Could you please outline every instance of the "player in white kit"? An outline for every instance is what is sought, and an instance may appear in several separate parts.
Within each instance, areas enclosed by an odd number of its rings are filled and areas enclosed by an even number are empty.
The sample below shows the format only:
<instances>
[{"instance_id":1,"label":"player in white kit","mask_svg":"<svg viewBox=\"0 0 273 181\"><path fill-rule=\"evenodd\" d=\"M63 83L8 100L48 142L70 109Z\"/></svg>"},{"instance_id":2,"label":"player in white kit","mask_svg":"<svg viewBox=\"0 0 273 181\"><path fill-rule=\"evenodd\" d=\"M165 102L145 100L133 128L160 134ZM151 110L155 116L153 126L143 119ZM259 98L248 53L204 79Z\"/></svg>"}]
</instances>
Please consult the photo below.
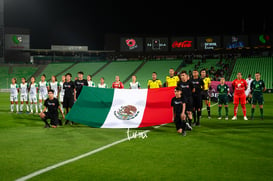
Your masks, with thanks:
<instances>
[{"instance_id":1,"label":"player in white kit","mask_svg":"<svg viewBox=\"0 0 273 181\"><path fill-rule=\"evenodd\" d=\"M104 82L104 77L101 77L100 79L100 83L98 83L98 88L108 88L107 84L105 83Z\"/></svg>"},{"instance_id":2,"label":"player in white kit","mask_svg":"<svg viewBox=\"0 0 273 181\"><path fill-rule=\"evenodd\" d=\"M31 81L29 85L29 96L30 108L30 112L33 113L33 102L35 105L36 114L38 114L37 96L38 89L38 85L39 84L35 83L35 77L31 77Z\"/></svg>"},{"instance_id":3,"label":"player in white kit","mask_svg":"<svg viewBox=\"0 0 273 181\"><path fill-rule=\"evenodd\" d=\"M92 76L91 75L87 75L88 88L89 87L95 87L95 84L92 80Z\"/></svg>"},{"instance_id":4,"label":"player in white kit","mask_svg":"<svg viewBox=\"0 0 273 181\"><path fill-rule=\"evenodd\" d=\"M50 89L54 90L54 97L57 98L58 98L59 88L59 82L58 84L56 76L53 75L51 78L51 82L49 84Z\"/></svg>"},{"instance_id":5,"label":"player in white kit","mask_svg":"<svg viewBox=\"0 0 273 181\"><path fill-rule=\"evenodd\" d=\"M49 86L47 81L46 80L45 81L46 77L44 73L41 77L41 81L38 83L39 91L39 109L41 113L43 110L43 106L42 102L43 100L45 101L47 99Z\"/></svg>"},{"instance_id":6,"label":"player in white kit","mask_svg":"<svg viewBox=\"0 0 273 181\"><path fill-rule=\"evenodd\" d=\"M16 105L16 110L17 114L19 110L18 103L18 97L19 87L17 83L16 82L16 78L12 78L12 83L10 85L10 101L11 103L10 108L11 112L14 112L14 102Z\"/></svg>"},{"instance_id":7,"label":"player in white kit","mask_svg":"<svg viewBox=\"0 0 273 181\"><path fill-rule=\"evenodd\" d=\"M59 94L59 102L61 103L60 105L62 112L63 110L63 105L64 91L66 90L63 89L63 85L65 81L66 80L64 74L62 77L62 81L59 82L59 92L58 90Z\"/></svg>"},{"instance_id":8,"label":"player in white kit","mask_svg":"<svg viewBox=\"0 0 273 181\"><path fill-rule=\"evenodd\" d=\"M245 90L246 98L247 103L251 103L251 98L249 96L250 90L251 92L250 88L251 82L254 80L251 78L251 74L249 74L247 80L246 78L247 85L247 89Z\"/></svg>"},{"instance_id":9,"label":"player in white kit","mask_svg":"<svg viewBox=\"0 0 273 181\"><path fill-rule=\"evenodd\" d=\"M27 85L26 80L24 77L20 80L23 82L21 82L19 87L20 89L20 103L21 101L20 108L20 112L24 111L23 110L24 104L25 101L26 105L26 111L29 112L28 99L28 83Z\"/></svg>"},{"instance_id":10,"label":"player in white kit","mask_svg":"<svg viewBox=\"0 0 273 181\"><path fill-rule=\"evenodd\" d=\"M129 87L131 89L140 89L141 87L140 88L140 83L136 81L136 77L134 74L132 77L132 82L130 82Z\"/></svg>"}]
</instances>

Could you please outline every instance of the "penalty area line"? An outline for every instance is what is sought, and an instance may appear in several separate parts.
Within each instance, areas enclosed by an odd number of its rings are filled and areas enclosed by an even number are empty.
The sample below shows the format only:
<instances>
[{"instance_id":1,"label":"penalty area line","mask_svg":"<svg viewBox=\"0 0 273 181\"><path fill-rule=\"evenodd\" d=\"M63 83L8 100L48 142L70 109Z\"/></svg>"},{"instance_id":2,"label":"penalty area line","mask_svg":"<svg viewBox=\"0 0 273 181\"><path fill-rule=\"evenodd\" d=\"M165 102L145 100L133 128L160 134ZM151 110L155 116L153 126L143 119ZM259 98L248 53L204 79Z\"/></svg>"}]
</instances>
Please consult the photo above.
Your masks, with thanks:
<instances>
[{"instance_id":1,"label":"penalty area line","mask_svg":"<svg viewBox=\"0 0 273 181\"><path fill-rule=\"evenodd\" d=\"M75 157L58 163L36 171L30 174L17 179L15 180L18 181L25 181L41 174L45 173L49 171L57 168L70 163L81 159L99 152L104 150L121 143L127 141L128 141L131 139L128 137L122 139L111 143L104 146L98 148L89 152L83 154ZM152 130L148 130L141 132L137 133L138 135L145 134L151 131ZM161 124L163 125L155 126L153 127L156 129L157 129L162 126L167 125L165 124ZM217 103L212 105L210 106L212 107L218 104ZM206 109L204 108L203 108L202 111Z\"/></svg>"}]
</instances>

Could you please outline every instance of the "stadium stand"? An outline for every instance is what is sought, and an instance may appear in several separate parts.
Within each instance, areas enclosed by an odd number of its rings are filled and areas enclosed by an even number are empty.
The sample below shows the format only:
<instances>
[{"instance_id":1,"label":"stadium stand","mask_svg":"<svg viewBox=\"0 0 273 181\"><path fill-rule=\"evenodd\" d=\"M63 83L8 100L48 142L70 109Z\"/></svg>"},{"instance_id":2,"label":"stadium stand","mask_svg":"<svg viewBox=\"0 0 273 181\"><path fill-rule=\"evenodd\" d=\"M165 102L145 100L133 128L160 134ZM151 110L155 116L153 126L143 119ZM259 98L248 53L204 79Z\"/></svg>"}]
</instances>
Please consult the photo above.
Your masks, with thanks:
<instances>
[{"instance_id":1,"label":"stadium stand","mask_svg":"<svg viewBox=\"0 0 273 181\"><path fill-rule=\"evenodd\" d=\"M48 64L46 68L45 67L44 71L41 72L40 75L35 78L38 80L40 80L40 76L43 74L45 74L47 78L46 79L46 80L50 80L51 76L53 75L57 76L56 75L64 70L70 66L74 64L72 62L70 63L52 63Z\"/></svg>"},{"instance_id":2,"label":"stadium stand","mask_svg":"<svg viewBox=\"0 0 273 181\"><path fill-rule=\"evenodd\" d=\"M273 75L272 71L273 65L273 57L241 57L243 58L238 58L235 65L230 78L231 81L235 79L238 72L241 72L245 80L250 73L252 77L254 80L255 78L254 76L256 72L260 72L261 74L261 79L263 79L268 89L272 89L273 87L272 83L273 81Z\"/></svg>"},{"instance_id":3,"label":"stadium stand","mask_svg":"<svg viewBox=\"0 0 273 181\"><path fill-rule=\"evenodd\" d=\"M166 77L169 73L169 68L173 68L176 70L179 66L181 64L182 60L148 60L143 66L136 74L137 78L137 80L141 85L142 88L147 88L147 82L149 81L147 80L152 78L152 72L157 72L157 78L161 80L162 82L162 84L164 84ZM129 80L125 85L126 88L130 87L129 86L129 82L132 80Z\"/></svg>"},{"instance_id":4,"label":"stadium stand","mask_svg":"<svg viewBox=\"0 0 273 181\"><path fill-rule=\"evenodd\" d=\"M28 65L8 65L4 66L1 66L0 69L0 76L2 77L1 80L0 85L0 89L5 89L9 88L9 86L13 77L17 78L17 83L19 83L21 82L21 78L24 77L25 77L27 81L31 75L33 75L38 68L38 67L30 65L26 66Z\"/></svg>"},{"instance_id":5,"label":"stadium stand","mask_svg":"<svg viewBox=\"0 0 273 181\"><path fill-rule=\"evenodd\" d=\"M120 79L122 82L127 79L127 77L143 62L139 60L133 60L131 61L114 61L112 62L107 66L99 72L93 77L93 81L94 81L96 85L100 82L100 78L103 77L105 78L105 83L110 87L115 80L115 76L118 75L120 76ZM128 85L127 87L124 88L128 88Z\"/></svg>"},{"instance_id":6,"label":"stadium stand","mask_svg":"<svg viewBox=\"0 0 273 181\"><path fill-rule=\"evenodd\" d=\"M68 72L72 74L72 75L74 79L77 75L77 72L82 71L84 72L84 76L85 80L87 75L92 75L99 69L104 66L107 62L105 61L101 62L90 62L78 63L74 66L62 73L64 74ZM60 81L62 75L58 75L57 78L58 81Z\"/></svg>"}]
</instances>

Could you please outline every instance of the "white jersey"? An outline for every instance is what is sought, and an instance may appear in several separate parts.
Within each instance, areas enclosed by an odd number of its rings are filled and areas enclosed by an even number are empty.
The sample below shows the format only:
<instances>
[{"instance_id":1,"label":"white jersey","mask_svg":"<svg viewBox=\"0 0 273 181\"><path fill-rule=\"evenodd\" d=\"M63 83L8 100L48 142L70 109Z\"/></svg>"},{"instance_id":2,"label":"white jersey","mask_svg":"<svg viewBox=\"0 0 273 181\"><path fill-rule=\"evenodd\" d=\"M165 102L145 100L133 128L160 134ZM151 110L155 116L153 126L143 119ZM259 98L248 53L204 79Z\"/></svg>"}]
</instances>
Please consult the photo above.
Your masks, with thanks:
<instances>
[{"instance_id":1,"label":"white jersey","mask_svg":"<svg viewBox=\"0 0 273 181\"><path fill-rule=\"evenodd\" d=\"M58 86L59 86L58 82L55 81L54 83L52 82L50 82L50 89L54 90L54 97L57 97L58 93Z\"/></svg>"},{"instance_id":2,"label":"white jersey","mask_svg":"<svg viewBox=\"0 0 273 181\"><path fill-rule=\"evenodd\" d=\"M88 83L88 87L95 87L95 83L92 81L87 81Z\"/></svg>"},{"instance_id":3,"label":"white jersey","mask_svg":"<svg viewBox=\"0 0 273 181\"><path fill-rule=\"evenodd\" d=\"M59 83L60 91L60 95L63 96L64 96L65 89L64 91L63 87L63 83L65 82L60 81Z\"/></svg>"},{"instance_id":4,"label":"white jersey","mask_svg":"<svg viewBox=\"0 0 273 181\"><path fill-rule=\"evenodd\" d=\"M140 83L138 82L132 83L134 82L130 82L130 88L133 89L139 89L140 87Z\"/></svg>"},{"instance_id":5,"label":"white jersey","mask_svg":"<svg viewBox=\"0 0 273 181\"><path fill-rule=\"evenodd\" d=\"M20 91L21 95L27 96L28 92L28 84L26 83L22 84L24 83L20 83Z\"/></svg>"},{"instance_id":6,"label":"white jersey","mask_svg":"<svg viewBox=\"0 0 273 181\"><path fill-rule=\"evenodd\" d=\"M42 82L41 80L38 85L39 85L39 91L40 95L47 95L48 93L47 87L48 85L47 81Z\"/></svg>"},{"instance_id":7,"label":"white jersey","mask_svg":"<svg viewBox=\"0 0 273 181\"><path fill-rule=\"evenodd\" d=\"M18 84L10 84L10 95L13 96L18 96L18 90L17 89L19 88Z\"/></svg>"},{"instance_id":8,"label":"white jersey","mask_svg":"<svg viewBox=\"0 0 273 181\"><path fill-rule=\"evenodd\" d=\"M107 84L104 83L104 84L99 83L98 86L98 88L108 88Z\"/></svg>"},{"instance_id":9,"label":"white jersey","mask_svg":"<svg viewBox=\"0 0 273 181\"><path fill-rule=\"evenodd\" d=\"M252 78L250 79L247 78L246 80L248 88L247 86L247 89L250 89L251 82L254 80Z\"/></svg>"},{"instance_id":10,"label":"white jersey","mask_svg":"<svg viewBox=\"0 0 273 181\"><path fill-rule=\"evenodd\" d=\"M35 98L37 94L37 90L38 84L36 83L32 84L30 84L29 94L32 98L33 97L35 96Z\"/></svg>"}]
</instances>

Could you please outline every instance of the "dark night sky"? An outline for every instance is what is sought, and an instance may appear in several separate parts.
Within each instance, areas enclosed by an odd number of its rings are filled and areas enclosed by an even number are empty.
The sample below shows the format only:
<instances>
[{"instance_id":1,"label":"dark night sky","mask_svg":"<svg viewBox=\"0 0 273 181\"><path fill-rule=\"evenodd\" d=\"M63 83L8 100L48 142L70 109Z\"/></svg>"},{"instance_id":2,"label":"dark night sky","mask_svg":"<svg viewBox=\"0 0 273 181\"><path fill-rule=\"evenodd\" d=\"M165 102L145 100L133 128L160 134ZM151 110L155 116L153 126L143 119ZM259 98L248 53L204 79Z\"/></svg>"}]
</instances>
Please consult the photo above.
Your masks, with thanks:
<instances>
[{"instance_id":1,"label":"dark night sky","mask_svg":"<svg viewBox=\"0 0 273 181\"><path fill-rule=\"evenodd\" d=\"M30 29L31 33L31 48L50 48L50 44L75 45L86 45L91 49L103 49L104 37L105 33L161 35L167 36L176 35L182 36L211 34L237 34L242 32L242 17L244 17L245 33L256 33L264 31L273 32L273 18L272 14L269 10L270 5L252 5L241 7L237 5L226 5L221 3L214 5L200 5L197 7L192 4L186 4L181 1L165 1L161 2L157 1L146 1L150 4L140 3L136 4L133 0L121 1L116 1L94 0L87 1L79 0L75 1L63 0L5 0L5 26L10 27L21 27Z\"/></svg>"}]
</instances>

